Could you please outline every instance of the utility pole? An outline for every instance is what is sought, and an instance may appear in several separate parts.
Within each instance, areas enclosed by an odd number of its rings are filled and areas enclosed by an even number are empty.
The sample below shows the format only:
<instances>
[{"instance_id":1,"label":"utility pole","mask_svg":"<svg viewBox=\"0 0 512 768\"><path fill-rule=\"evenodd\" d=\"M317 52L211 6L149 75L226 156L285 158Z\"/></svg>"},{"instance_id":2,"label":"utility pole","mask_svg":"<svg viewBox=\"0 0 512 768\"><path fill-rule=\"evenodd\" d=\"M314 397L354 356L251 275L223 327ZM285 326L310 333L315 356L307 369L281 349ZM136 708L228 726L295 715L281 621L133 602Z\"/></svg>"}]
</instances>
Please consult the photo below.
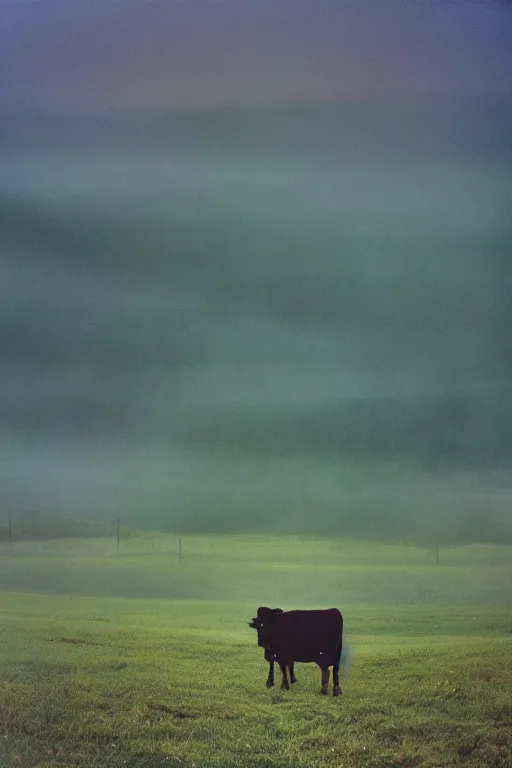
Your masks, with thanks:
<instances>
[{"instance_id":1,"label":"utility pole","mask_svg":"<svg viewBox=\"0 0 512 768\"><path fill-rule=\"evenodd\" d=\"M436 537L436 563L438 566L439 562L439 535L437 532Z\"/></svg>"},{"instance_id":2,"label":"utility pole","mask_svg":"<svg viewBox=\"0 0 512 768\"><path fill-rule=\"evenodd\" d=\"M12 521L10 516L9 515L8 522L8 535L9 547L13 546L12 545Z\"/></svg>"},{"instance_id":3,"label":"utility pole","mask_svg":"<svg viewBox=\"0 0 512 768\"><path fill-rule=\"evenodd\" d=\"M117 550L119 553L120 545L120 517L118 516L116 521L115 521L117 524Z\"/></svg>"},{"instance_id":4,"label":"utility pole","mask_svg":"<svg viewBox=\"0 0 512 768\"><path fill-rule=\"evenodd\" d=\"M179 562L181 565L182 557L182 541L181 537L179 537L178 542L178 550Z\"/></svg>"}]
</instances>

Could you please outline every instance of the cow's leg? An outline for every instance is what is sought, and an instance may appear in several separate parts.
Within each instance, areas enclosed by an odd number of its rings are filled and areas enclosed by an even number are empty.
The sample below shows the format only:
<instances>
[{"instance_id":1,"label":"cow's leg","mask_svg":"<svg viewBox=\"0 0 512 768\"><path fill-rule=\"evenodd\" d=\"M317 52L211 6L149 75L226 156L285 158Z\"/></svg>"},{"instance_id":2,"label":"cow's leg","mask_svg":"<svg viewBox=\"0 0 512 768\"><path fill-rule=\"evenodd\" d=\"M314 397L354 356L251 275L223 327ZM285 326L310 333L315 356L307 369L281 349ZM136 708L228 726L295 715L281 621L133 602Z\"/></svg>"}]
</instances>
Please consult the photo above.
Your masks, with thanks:
<instances>
[{"instance_id":1,"label":"cow's leg","mask_svg":"<svg viewBox=\"0 0 512 768\"><path fill-rule=\"evenodd\" d=\"M274 654L272 648L265 648L265 658L267 662L268 660L269 666L269 672L268 677L266 683L266 687L269 688L273 687L274 683Z\"/></svg>"},{"instance_id":2,"label":"cow's leg","mask_svg":"<svg viewBox=\"0 0 512 768\"><path fill-rule=\"evenodd\" d=\"M342 691L339 684L339 671L340 663L342 648L342 643L340 639L337 651L335 663L333 666L333 696L335 697L341 695Z\"/></svg>"},{"instance_id":3,"label":"cow's leg","mask_svg":"<svg viewBox=\"0 0 512 768\"><path fill-rule=\"evenodd\" d=\"M266 688L270 688L274 686L274 661L272 660L270 661L269 662L269 672L268 677L266 683Z\"/></svg>"},{"instance_id":4,"label":"cow's leg","mask_svg":"<svg viewBox=\"0 0 512 768\"><path fill-rule=\"evenodd\" d=\"M282 673L282 679L281 688L284 690L289 690L289 685L287 675L287 665L285 664L280 664L280 668Z\"/></svg>"},{"instance_id":5,"label":"cow's leg","mask_svg":"<svg viewBox=\"0 0 512 768\"><path fill-rule=\"evenodd\" d=\"M294 664L292 661L290 665L289 664L290 677L290 681L292 684L296 682L296 678L294 674Z\"/></svg>"},{"instance_id":6,"label":"cow's leg","mask_svg":"<svg viewBox=\"0 0 512 768\"><path fill-rule=\"evenodd\" d=\"M330 676L330 668L328 667L321 670L321 694L328 695L329 682Z\"/></svg>"}]
</instances>

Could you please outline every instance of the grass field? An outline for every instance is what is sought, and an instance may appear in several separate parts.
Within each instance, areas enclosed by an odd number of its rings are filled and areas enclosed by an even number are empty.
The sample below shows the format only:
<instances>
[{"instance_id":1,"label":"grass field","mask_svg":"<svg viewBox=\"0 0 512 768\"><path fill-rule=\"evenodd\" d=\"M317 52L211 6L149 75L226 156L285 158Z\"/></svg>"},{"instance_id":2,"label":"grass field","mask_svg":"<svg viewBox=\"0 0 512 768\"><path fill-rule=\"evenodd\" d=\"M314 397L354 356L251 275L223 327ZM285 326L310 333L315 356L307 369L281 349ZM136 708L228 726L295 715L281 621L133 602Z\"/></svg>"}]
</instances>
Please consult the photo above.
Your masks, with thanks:
<instances>
[{"instance_id":1,"label":"grass field","mask_svg":"<svg viewBox=\"0 0 512 768\"><path fill-rule=\"evenodd\" d=\"M350 766L487 766L512 767L512 554L507 547L475 546L441 550L439 566L432 550L358 542L337 542L314 539L221 536L184 538L182 563L178 562L176 537L157 536L122 541L119 554L114 542L73 540L38 543L17 543L0 554L0 766L20 766L100 768L171 766L187 768ZM313 665L297 665L298 682L290 692L264 688L268 667L247 623L260 603L286 608L338 606L345 616L345 639L353 654L340 699L319 696L319 670Z\"/></svg>"}]
</instances>

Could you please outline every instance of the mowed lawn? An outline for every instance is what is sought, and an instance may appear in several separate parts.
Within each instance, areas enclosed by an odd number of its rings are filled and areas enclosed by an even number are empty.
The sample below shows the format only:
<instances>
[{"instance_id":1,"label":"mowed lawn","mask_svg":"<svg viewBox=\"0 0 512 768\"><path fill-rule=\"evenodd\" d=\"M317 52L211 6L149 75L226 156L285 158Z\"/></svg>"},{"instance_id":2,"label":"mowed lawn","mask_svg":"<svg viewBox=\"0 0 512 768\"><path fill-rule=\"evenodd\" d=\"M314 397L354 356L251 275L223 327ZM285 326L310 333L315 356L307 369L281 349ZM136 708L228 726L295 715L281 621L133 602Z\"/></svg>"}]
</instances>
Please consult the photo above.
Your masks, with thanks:
<instances>
[{"instance_id":1,"label":"mowed lawn","mask_svg":"<svg viewBox=\"0 0 512 768\"><path fill-rule=\"evenodd\" d=\"M286 766L490 766L508 768L512 765L512 552L504 547L468 547L441 551L439 566L431 549L287 538L199 536L182 540L183 561L179 563L174 539L167 537L122 542L120 553L112 543L68 541L33 545L18 543L0 556L0 755L0 766L104 766L263 767ZM345 636L352 658L339 700L319 695L319 670L313 665L297 665L298 682L289 693L264 688L268 667L247 623L260 603L286 608L338 605L345 617Z\"/></svg>"}]
</instances>

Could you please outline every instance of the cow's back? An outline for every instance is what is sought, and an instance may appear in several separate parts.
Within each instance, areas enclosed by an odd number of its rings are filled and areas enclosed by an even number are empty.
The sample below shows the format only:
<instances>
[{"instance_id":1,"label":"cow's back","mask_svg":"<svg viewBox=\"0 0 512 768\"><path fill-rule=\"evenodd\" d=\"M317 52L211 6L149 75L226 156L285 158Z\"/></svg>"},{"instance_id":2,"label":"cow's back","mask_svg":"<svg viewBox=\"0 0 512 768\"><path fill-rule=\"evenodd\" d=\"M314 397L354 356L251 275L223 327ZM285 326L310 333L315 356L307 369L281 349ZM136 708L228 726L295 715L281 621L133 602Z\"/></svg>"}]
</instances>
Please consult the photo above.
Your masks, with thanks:
<instances>
[{"instance_id":1,"label":"cow's back","mask_svg":"<svg viewBox=\"0 0 512 768\"><path fill-rule=\"evenodd\" d=\"M322 610L297 610L285 612L278 617L274 640L274 646L277 657L293 659L298 662L315 662L323 666L332 666L335 662L339 644L342 636L343 622L341 614L337 608Z\"/></svg>"}]
</instances>

